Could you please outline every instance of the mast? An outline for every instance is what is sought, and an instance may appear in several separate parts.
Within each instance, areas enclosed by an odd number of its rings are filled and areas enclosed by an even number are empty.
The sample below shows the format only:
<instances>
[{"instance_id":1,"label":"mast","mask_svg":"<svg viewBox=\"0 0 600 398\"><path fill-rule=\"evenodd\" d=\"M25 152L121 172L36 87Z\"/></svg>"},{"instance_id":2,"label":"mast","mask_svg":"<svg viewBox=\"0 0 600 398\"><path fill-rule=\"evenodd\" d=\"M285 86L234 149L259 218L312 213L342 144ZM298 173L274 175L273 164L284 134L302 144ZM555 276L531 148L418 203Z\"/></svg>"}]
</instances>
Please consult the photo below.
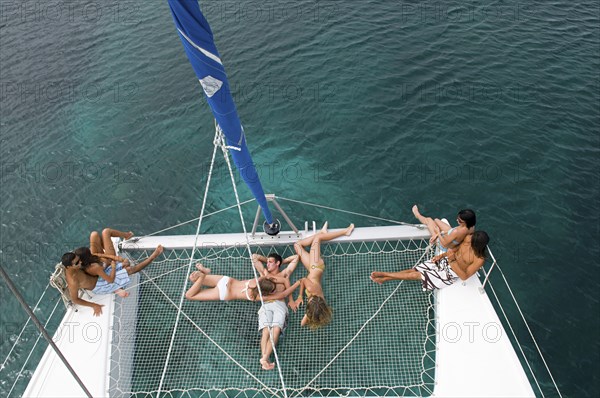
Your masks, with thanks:
<instances>
[{"instance_id":1,"label":"mast","mask_svg":"<svg viewBox=\"0 0 600 398\"><path fill-rule=\"evenodd\" d=\"M259 177L247 146L246 139L231 93L224 67L214 41L212 30L200 9L198 2L193 0L168 0L174 22L189 60L199 80L217 123L225 138L226 148L230 150L232 158L242 178L259 204L266 220L264 231L271 235L275 235L279 232L280 226L278 221L273 219Z\"/></svg>"}]
</instances>

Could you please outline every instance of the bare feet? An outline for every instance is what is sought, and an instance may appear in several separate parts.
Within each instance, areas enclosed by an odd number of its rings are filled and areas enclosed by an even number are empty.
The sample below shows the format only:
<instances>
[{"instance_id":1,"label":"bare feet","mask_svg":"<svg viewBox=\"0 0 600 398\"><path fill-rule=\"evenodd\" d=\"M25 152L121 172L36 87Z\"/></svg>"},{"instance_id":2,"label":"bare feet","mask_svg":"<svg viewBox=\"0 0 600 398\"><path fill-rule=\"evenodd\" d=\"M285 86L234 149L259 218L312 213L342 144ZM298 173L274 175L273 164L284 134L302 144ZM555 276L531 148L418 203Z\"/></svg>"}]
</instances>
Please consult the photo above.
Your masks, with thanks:
<instances>
[{"instance_id":1,"label":"bare feet","mask_svg":"<svg viewBox=\"0 0 600 398\"><path fill-rule=\"evenodd\" d=\"M262 358L260 359L260 363L261 365L263 370L273 370L275 366L275 364L268 361L268 359Z\"/></svg>"},{"instance_id":2,"label":"bare feet","mask_svg":"<svg viewBox=\"0 0 600 398\"><path fill-rule=\"evenodd\" d=\"M195 271L191 273L189 277L190 281L194 283L198 280L203 273L199 271Z\"/></svg>"},{"instance_id":3,"label":"bare feet","mask_svg":"<svg viewBox=\"0 0 600 398\"><path fill-rule=\"evenodd\" d=\"M417 219L421 219L419 218L423 216L419 212L417 204L412 207L412 211L414 215Z\"/></svg>"},{"instance_id":4,"label":"bare feet","mask_svg":"<svg viewBox=\"0 0 600 398\"><path fill-rule=\"evenodd\" d=\"M375 271L371 273L370 278L373 282L375 282L379 284L382 284L388 280L383 272L379 272Z\"/></svg>"},{"instance_id":5,"label":"bare feet","mask_svg":"<svg viewBox=\"0 0 600 398\"><path fill-rule=\"evenodd\" d=\"M125 298L129 296L129 292L126 291L120 288L121 289L117 289L114 293L120 297Z\"/></svg>"},{"instance_id":6,"label":"bare feet","mask_svg":"<svg viewBox=\"0 0 600 398\"><path fill-rule=\"evenodd\" d=\"M197 269L201 272L207 275L211 273L211 270L208 268L204 267L201 263L197 263L196 266Z\"/></svg>"},{"instance_id":7,"label":"bare feet","mask_svg":"<svg viewBox=\"0 0 600 398\"><path fill-rule=\"evenodd\" d=\"M320 232L323 233L327 233L328 231L328 221L326 221L323 226Z\"/></svg>"},{"instance_id":8,"label":"bare feet","mask_svg":"<svg viewBox=\"0 0 600 398\"><path fill-rule=\"evenodd\" d=\"M417 205L415 205L412 207L412 211L414 215L422 224L427 225L434 220L432 220L432 219L422 215L419 211Z\"/></svg>"},{"instance_id":9,"label":"bare feet","mask_svg":"<svg viewBox=\"0 0 600 398\"><path fill-rule=\"evenodd\" d=\"M124 240L126 240L131 239L134 235L135 234L131 231L130 231L126 233L125 234Z\"/></svg>"},{"instance_id":10,"label":"bare feet","mask_svg":"<svg viewBox=\"0 0 600 398\"><path fill-rule=\"evenodd\" d=\"M354 224L350 224L346 229L345 235L348 236L350 236L352 233L354 228Z\"/></svg>"}]
</instances>

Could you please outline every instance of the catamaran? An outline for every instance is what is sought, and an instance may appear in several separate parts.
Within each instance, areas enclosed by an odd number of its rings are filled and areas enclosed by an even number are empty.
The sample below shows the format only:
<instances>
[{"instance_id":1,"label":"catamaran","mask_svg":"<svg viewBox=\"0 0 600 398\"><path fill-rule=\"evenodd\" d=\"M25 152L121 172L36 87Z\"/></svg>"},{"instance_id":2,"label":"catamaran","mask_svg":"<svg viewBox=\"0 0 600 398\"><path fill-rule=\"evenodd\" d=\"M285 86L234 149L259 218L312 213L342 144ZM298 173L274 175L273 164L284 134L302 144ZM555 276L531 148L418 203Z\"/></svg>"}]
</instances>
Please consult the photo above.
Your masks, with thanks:
<instances>
[{"instance_id":1,"label":"catamaran","mask_svg":"<svg viewBox=\"0 0 600 398\"><path fill-rule=\"evenodd\" d=\"M162 258L132 278L128 298L82 292L86 299L104 305L102 316L96 318L88 308L76 308L70 301L59 264L51 282L61 292L66 312L52 340L56 346L47 348L24 392L24 397L251 397L344 396L521 397L545 396L490 280L492 272L505 278L490 249L491 260L478 274L442 290L424 292L418 282L403 282L378 286L367 278L372 270L393 271L409 268L431 257L437 248L429 243L430 234L423 225L390 220L275 195L265 195L254 167L225 73L208 24L196 1L169 0L175 26L216 120L214 147L200 214L194 235L164 234L182 224L126 241L113 240L118 254L136 262L160 244L166 249ZM323 210L344 216L360 225L353 233L322 245L327 266L324 288L335 314L331 325L313 332L299 327L301 314L290 314L290 326L274 351L276 371L261 370L257 319L258 303L238 302L191 302L183 299L195 262L201 261L215 272L242 279L258 277L251 261L252 253L292 255L294 242L317 232L317 223L304 220L298 228L285 205ZM209 214L205 212L213 168L220 149L232 180L235 204ZM202 233L205 218L237 212L243 229L239 233L217 234ZM230 157L255 198L242 202L239 197ZM258 205L251 228L247 231L244 211L254 203ZM273 206L286 224L273 217L269 205ZM20 369L10 393L24 371ZM259 231L261 215L264 219L263 232ZM58 300L52 314L61 307ZM495 308L501 309L502 321Z\"/></svg>"}]
</instances>

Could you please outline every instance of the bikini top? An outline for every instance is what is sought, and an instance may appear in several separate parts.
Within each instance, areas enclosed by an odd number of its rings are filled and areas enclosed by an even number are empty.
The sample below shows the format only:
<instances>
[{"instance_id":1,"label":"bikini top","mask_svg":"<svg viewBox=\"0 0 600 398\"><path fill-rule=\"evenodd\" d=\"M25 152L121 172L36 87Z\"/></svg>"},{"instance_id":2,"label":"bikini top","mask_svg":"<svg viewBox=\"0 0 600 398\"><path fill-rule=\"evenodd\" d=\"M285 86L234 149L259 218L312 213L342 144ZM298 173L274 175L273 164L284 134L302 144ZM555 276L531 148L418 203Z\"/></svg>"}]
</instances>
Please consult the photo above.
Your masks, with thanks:
<instances>
[{"instance_id":1,"label":"bikini top","mask_svg":"<svg viewBox=\"0 0 600 398\"><path fill-rule=\"evenodd\" d=\"M449 229L446 234L448 237L456 228L457 227L452 227L454 228ZM456 246L460 244L460 242L458 242L454 239L450 242Z\"/></svg>"},{"instance_id":2,"label":"bikini top","mask_svg":"<svg viewBox=\"0 0 600 398\"><path fill-rule=\"evenodd\" d=\"M250 296L248 291L249 287L250 280L249 280L245 282L245 288L240 291L243 292L244 292L248 301L254 301Z\"/></svg>"}]
</instances>

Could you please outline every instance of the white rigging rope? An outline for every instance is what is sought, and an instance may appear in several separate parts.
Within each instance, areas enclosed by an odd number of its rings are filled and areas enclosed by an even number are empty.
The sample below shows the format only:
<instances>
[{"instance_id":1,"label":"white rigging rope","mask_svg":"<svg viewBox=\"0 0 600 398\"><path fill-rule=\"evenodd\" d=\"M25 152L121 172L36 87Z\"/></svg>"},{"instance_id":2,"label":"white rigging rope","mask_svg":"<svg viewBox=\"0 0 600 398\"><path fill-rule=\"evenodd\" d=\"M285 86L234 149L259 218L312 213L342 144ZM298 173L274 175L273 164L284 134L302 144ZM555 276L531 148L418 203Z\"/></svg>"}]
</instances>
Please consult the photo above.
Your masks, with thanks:
<instances>
[{"instance_id":1,"label":"white rigging rope","mask_svg":"<svg viewBox=\"0 0 600 398\"><path fill-rule=\"evenodd\" d=\"M9 398L23 372L37 345L43 334L39 332L37 338L34 344L15 379L11 388L6 397ZM58 299L52 311L44 325L45 329L52 318L60 302Z\"/></svg>"},{"instance_id":2,"label":"white rigging rope","mask_svg":"<svg viewBox=\"0 0 600 398\"><path fill-rule=\"evenodd\" d=\"M559 396L562 398L562 395L553 376L537 342L522 311L510 286L499 264L496 261L496 266L500 273L509 292L528 331L531 338L546 369ZM535 374L523 350L510 321L501 303L497 294L490 281L489 284L500 308L516 341L522 355L543 398L545 396L542 390Z\"/></svg>"},{"instance_id":3,"label":"white rigging rope","mask_svg":"<svg viewBox=\"0 0 600 398\"><path fill-rule=\"evenodd\" d=\"M239 198L232 169L224 139L220 130L218 127L217 131L220 136L220 143L226 163L228 167L234 192L237 204L238 204L238 210L246 242L246 246L249 258L252 264L252 268L258 290L261 303L261 306L264 306L264 302L262 292L258 282L258 277L257 272L252 262L251 255L252 255L250 245L249 237L247 232ZM282 384L284 397L287 398L287 392L277 352L274 341L274 337L271 326L267 326L269 331L271 344L280 379Z\"/></svg>"},{"instance_id":4,"label":"white rigging rope","mask_svg":"<svg viewBox=\"0 0 600 398\"><path fill-rule=\"evenodd\" d=\"M166 358L157 393L157 398L160 398L161 391L168 366L178 326L180 318L187 285L187 277L190 273L192 265L194 261L194 255L197 247L197 243L204 214L208 192L211 180L217 149L216 141L218 133L215 133L215 142L209 172L200 214L198 222L194 244L190 257L186 274L184 276L183 284L178 307L175 324L173 330Z\"/></svg>"},{"instance_id":5,"label":"white rigging rope","mask_svg":"<svg viewBox=\"0 0 600 398\"><path fill-rule=\"evenodd\" d=\"M15 348L17 344L18 344L25 329L28 325L31 320L30 316L28 318L16 339L14 343L6 357L0 368L0 371L4 369L7 362ZM48 284L47 283L46 287L41 295L38 300L33 309L33 313L37 310L39 305L47 290L50 285Z\"/></svg>"},{"instance_id":6,"label":"white rigging rope","mask_svg":"<svg viewBox=\"0 0 600 398\"><path fill-rule=\"evenodd\" d=\"M166 228L159 230L149 234L144 235L131 238L122 242L132 241L137 239L138 240L147 237L153 236L158 234L190 223L196 221L198 221L200 217L196 217L196 218L188 220ZM229 210L238 206L238 203L227 207L207 214L202 217L206 218L213 215ZM243 205L253 202L256 199L252 198L245 201L240 204Z\"/></svg>"},{"instance_id":7,"label":"white rigging rope","mask_svg":"<svg viewBox=\"0 0 600 398\"><path fill-rule=\"evenodd\" d=\"M331 210L340 212L369 218L388 222L403 225L422 227L422 224L414 224L383 218L362 213L359 213L350 211L312 203L293 199L281 197L280 195L275 197L282 200L311 206L328 210Z\"/></svg>"},{"instance_id":8,"label":"white rigging rope","mask_svg":"<svg viewBox=\"0 0 600 398\"><path fill-rule=\"evenodd\" d=\"M228 358L233 362L252 378L256 381L266 389L275 395L276 393L268 386L254 375L251 371L246 368L238 361L232 356L224 349L213 339L189 316L185 312L181 311L182 315L201 333L214 345ZM172 305L176 308L178 308L176 304L173 301L164 291L153 279L149 279L152 283L163 295L166 300ZM149 278L148 274L144 271L142 271L145 277Z\"/></svg>"},{"instance_id":9,"label":"white rigging rope","mask_svg":"<svg viewBox=\"0 0 600 398\"><path fill-rule=\"evenodd\" d=\"M315 207L359 216L401 225L407 225L411 226L422 227L421 224L413 224L395 220L350 211L316 204L308 202L277 196L276 197L277 199ZM136 240L156 235L160 233L168 231L190 223L199 220L199 217L197 217L154 232L145 235L134 237L123 242L126 242ZM256 201L256 199L252 198L213 212L203 215L204 218L238 207L238 205L244 205Z\"/></svg>"}]
</instances>

